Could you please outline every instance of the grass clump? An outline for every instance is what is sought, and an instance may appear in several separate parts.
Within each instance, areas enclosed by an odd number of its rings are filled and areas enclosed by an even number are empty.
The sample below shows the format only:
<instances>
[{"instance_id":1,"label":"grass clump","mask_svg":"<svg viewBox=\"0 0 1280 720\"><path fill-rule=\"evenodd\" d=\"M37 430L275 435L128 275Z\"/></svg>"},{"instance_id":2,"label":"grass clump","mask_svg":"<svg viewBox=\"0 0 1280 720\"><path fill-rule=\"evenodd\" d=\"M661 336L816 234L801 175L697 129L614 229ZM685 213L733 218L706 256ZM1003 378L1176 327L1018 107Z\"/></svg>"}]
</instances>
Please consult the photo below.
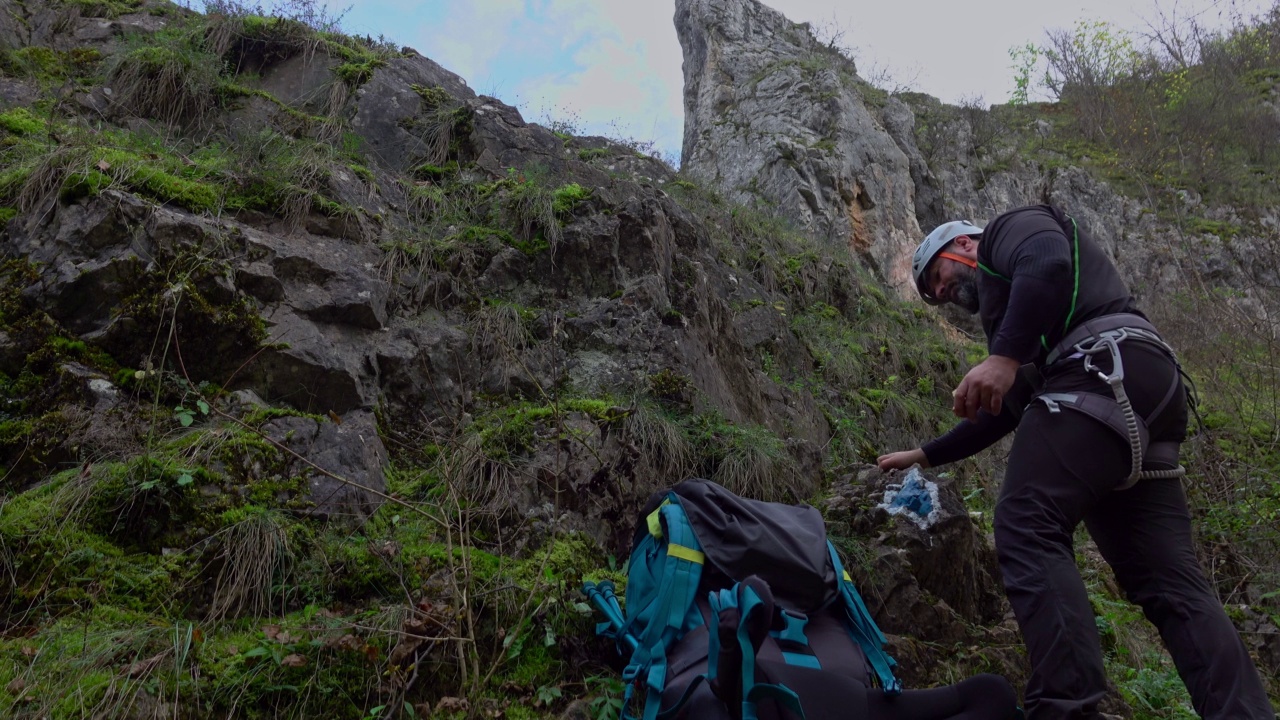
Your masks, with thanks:
<instances>
[{"instance_id":1,"label":"grass clump","mask_svg":"<svg viewBox=\"0 0 1280 720\"><path fill-rule=\"evenodd\" d=\"M315 211L330 215L354 212L331 198L329 184L334 168L342 164L337 149L331 144L289 137L271 130L264 130L251 138L239 149L248 161L249 172L241 180L241 189L229 199L233 208L266 210L282 217L291 228L299 228L309 213Z\"/></svg>"},{"instance_id":2,"label":"grass clump","mask_svg":"<svg viewBox=\"0 0 1280 720\"><path fill-rule=\"evenodd\" d=\"M465 300L466 279L476 277L503 247L512 247L533 258L555 249L563 234L562 223L577 204L590 197L590 191L573 182L552 189L543 169L535 167L525 172L512 168L504 178L489 182L470 182L451 159L443 166L427 163L417 169L419 180L405 189L411 200L411 212L420 225L417 231L383 245L387 253L383 274L390 280L407 276L420 278L448 276L447 291L455 303ZM425 301L425 297L414 292L406 300L415 304ZM432 301L443 302L447 298L437 295Z\"/></svg>"},{"instance_id":3,"label":"grass clump","mask_svg":"<svg viewBox=\"0 0 1280 720\"><path fill-rule=\"evenodd\" d=\"M422 100L418 113L402 122L402 126L420 140L420 148L417 154L424 167L447 167L456 165L462 149L461 144L472 131L472 112L439 86L427 87L413 85L412 88Z\"/></svg>"},{"instance_id":4,"label":"grass clump","mask_svg":"<svg viewBox=\"0 0 1280 720\"><path fill-rule=\"evenodd\" d=\"M628 410L609 400L569 398L553 404L531 403L520 403L498 408L475 419L473 426L487 455L497 458L503 458L527 452L536 446L535 436L544 436L548 432L560 432L565 439L564 430L553 429L567 414L576 413L598 422L608 424L620 421L628 414Z\"/></svg>"},{"instance_id":5,"label":"grass clump","mask_svg":"<svg viewBox=\"0 0 1280 720\"><path fill-rule=\"evenodd\" d=\"M216 580L210 617L215 619L247 613L255 617L266 616L272 608L272 601L278 590L292 585L290 576L297 552L292 543L289 531L290 522L278 512L255 506L248 506L224 513L223 521L230 524L217 535L222 544L221 567Z\"/></svg>"},{"instance_id":6,"label":"grass clump","mask_svg":"<svg viewBox=\"0 0 1280 720\"><path fill-rule=\"evenodd\" d=\"M87 131L56 123L51 127L61 142L45 137L45 123L26 112L13 111L0 117L4 128L22 132L17 142L0 147L0 159L7 161L8 168L0 171L0 201L27 210L52 198L92 196L117 187L161 203L174 203L195 212L217 213L226 210L260 210L277 214L292 228L299 227L311 211L331 215L355 212L331 198L329 184L333 169L339 165L338 151L329 144L292 138L267 129L232 148L213 143L186 148L176 147L153 136L116 130Z\"/></svg>"},{"instance_id":7,"label":"grass clump","mask_svg":"<svg viewBox=\"0 0 1280 720\"><path fill-rule=\"evenodd\" d=\"M354 61L345 62L334 68L334 74L349 86L353 88L357 88L370 80L377 69L387 65L387 61L379 57L369 57Z\"/></svg>"},{"instance_id":8,"label":"grass clump","mask_svg":"<svg viewBox=\"0 0 1280 720\"><path fill-rule=\"evenodd\" d=\"M692 418L690 432L693 437L693 445L700 456L701 469L713 480L740 495L761 500L781 502L801 502L816 491L815 478L805 477L786 447L786 443L776 434L764 427L730 423L717 413L704 413Z\"/></svg>"},{"instance_id":9,"label":"grass clump","mask_svg":"<svg viewBox=\"0 0 1280 720\"><path fill-rule=\"evenodd\" d=\"M137 12L145 5L145 0L60 0L63 4L77 8L83 17L113 19L129 14Z\"/></svg>"},{"instance_id":10,"label":"grass clump","mask_svg":"<svg viewBox=\"0 0 1280 720\"><path fill-rule=\"evenodd\" d=\"M117 107L131 113L144 112L150 117L169 125L201 125L214 109L221 65L220 58L206 49L197 27L189 24L180 24L147 37L131 39L126 47L109 58L104 69L106 82L113 88L113 101Z\"/></svg>"},{"instance_id":11,"label":"grass clump","mask_svg":"<svg viewBox=\"0 0 1280 720\"><path fill-rule=\"evenodd\" d=\"M541 168L532 168L522 172L512 168L502 188L501 214L508 225L515 227L515 235L521 243L517 247L528 254L535 254L545 249L555 250L562 238L561 217L569 214L575 205L589 197L590 191L574 182L554 189L549 188Z\"/></svg>"}]
</instances>

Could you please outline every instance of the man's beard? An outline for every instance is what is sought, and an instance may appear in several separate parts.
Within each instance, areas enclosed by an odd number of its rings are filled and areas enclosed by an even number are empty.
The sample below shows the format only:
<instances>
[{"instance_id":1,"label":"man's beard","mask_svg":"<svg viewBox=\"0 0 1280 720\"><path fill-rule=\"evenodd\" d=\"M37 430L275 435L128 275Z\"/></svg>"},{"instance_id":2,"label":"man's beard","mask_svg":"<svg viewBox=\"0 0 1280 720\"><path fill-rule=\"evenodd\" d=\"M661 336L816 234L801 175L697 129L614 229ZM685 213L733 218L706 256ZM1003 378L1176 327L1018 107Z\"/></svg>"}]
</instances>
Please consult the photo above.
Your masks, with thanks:
<instances>
[{"instance_id":1,"label":"man's beard","mask_svg":"<svg viewBox=\"0 0 1280 720\"><path fill-rule=\"evenodd\" d=\"M972 270L956 281L953 303L972 314L979 312L979 299L977 283L977 270Z\"/></svg>"}]
</instances>

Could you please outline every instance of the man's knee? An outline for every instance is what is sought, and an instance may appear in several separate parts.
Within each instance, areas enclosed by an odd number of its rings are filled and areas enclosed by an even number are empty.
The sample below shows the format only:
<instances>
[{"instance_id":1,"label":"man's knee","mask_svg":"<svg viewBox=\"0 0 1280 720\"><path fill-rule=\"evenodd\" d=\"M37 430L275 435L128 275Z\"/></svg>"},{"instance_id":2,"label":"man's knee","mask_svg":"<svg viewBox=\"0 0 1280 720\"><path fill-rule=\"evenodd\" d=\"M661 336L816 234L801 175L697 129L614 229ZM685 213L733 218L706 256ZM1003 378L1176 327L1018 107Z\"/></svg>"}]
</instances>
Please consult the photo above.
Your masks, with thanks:
<instances>
[{"instance_id":1,"label":"man's knee","mask_svg":"<svg viewBox=\"0 0 1280 720\"><path fill-rule=\"evenodd\" d=\"M1023 492L1002 497L995 508L993 526L997 551L1001 552L1002 547L1011 550L1021 547L1055 547L1070 543L1073 528L1070 523L1057 512L1051 500L1031 492Z\"/></svg>"}]
</instances>

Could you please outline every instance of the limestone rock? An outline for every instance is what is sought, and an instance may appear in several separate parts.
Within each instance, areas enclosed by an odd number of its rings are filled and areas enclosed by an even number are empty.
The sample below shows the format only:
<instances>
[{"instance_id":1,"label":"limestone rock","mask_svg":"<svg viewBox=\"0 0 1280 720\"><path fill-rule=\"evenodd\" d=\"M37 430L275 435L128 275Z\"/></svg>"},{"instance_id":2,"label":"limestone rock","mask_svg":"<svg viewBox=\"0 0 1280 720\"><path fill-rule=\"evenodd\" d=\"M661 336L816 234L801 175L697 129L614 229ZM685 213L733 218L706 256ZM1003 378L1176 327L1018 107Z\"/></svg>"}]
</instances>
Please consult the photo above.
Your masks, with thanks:
<instances>
[{"instance_id":1,"label":"limestone rock","mask_svg":"<svg viewBox=\"0 0 1280 720\"><path fill-rule=\"evenodd\" d=\"M357 411L342 417L341 423L318 421L303 417L283 417L268 422L262 429L266 437L285 446L303 459L291 458L288 465L290 474L308 478L309 493L307 499L311 504L308 514L331 519L362 520L370 516L384 501L378 496L386 490L384 468L387 461L387 453L377 432L376 421L371 411Z\"/></svg>"},{"instance_id":2,"label":"limestone rock","mask_svg":"<svg viewBox=\"0 0 1280 720\"><path fill-rule=\"evenodd\" d=\"M16 49L28 45L28 32L24 9L20 3L6 3L4 7L0 9L0 49Z\"/></svg>"},{"instance_id":3,"label":"limestone rock","mask_svg":"<svg viewBox=\"0 0 1280 720\"><path fill-rule=\"evenodd\" d=\"M755 0L677 0L675 22L685 57L685 123L682 170L716 188L734 201L770 208L816 234L846 244L893 285L909 292L909 252L921 237L914 213L914 189L910 161L869 108L853 62L814 39L806 25L795 24Z\"/></svg>"},{"instance_id":4,"label":"limestone rock","mask_svg":"<svg viewBox=\"0 0 1280 720\"><path fill-rule=\"evenodd\" d=\"M428 111L427 102L414 88L432 89L440 88L452 98L451 102L460 102L472 99L475 95L461 78L421 55L394 59L386 66L375 71L372 78L356 91L355 106L352 129L365 143L365 150L384 167L396 170L405 170L423 161L428 152L428 140L422 132L412 132L409 128L411 120L420 113Z\"/></svg>"},{"instance_id":5,"label":"limestone rock","mask_svg":"<svg viewBox=\"0 0 1280 720\"><path fill-rule=\"evenodd\" d=\"M871 466L836 483L822 510L830 523L844 523L859 536L880 536L875 547L866 549L872 554L870 588L864 589L878 620L891 632L906 632L923 617L935 617L939 631L952 636L961 630L943 628L953 623L997 623L1005 611L994 547L971 519L958 487L950 479L921 475L935 488L938 503L928 528L916 523L908 512L894 517L886 507L886 494L900 484L905 473L883 473Z\"/></svg>"}]
</instances>

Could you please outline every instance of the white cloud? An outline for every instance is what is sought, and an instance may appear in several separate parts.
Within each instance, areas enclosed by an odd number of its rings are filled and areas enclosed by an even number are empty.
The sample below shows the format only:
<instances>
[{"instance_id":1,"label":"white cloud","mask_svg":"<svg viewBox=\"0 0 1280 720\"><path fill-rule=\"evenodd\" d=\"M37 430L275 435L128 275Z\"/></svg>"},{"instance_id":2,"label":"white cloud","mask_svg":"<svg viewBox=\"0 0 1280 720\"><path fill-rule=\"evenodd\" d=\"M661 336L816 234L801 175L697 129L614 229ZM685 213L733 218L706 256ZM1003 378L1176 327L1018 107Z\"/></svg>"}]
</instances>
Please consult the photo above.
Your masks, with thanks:
<instances>
[{"instance_id":1,"label":"white cloud","mask_svg":"<svg viewBox=\"0 0 1280 720\"><path fill-rule=\"evenodd\" d=\"M556 119L577 121L581 132L656 142L660 151L673 156L678 155L682 126L680 52L670 13L663 18L650 4L614 2L587 2L583 0L553 0L539 4L548 21L539 24L544 32L560 35L562 48L571 49L564 65L526 78L514 88L516 102L535 122Z\"/></svg>"},{"instance_id":2,"label":"white cloud","mask_svg":"<svg viewBox=\"0 0 1280 720\"><path fill-rule=\"evenodd\" d=\"M501 37L510 33L516 23L515 19L523 15L523 0L473 0L454 4L442 26L420 29L432 38L432 46L439 56L437 62L447 63L450 69L467 79L487 77L492 74L494 64L506 50L504 44L478 41L482 37Z\"/></svg>"}]
</instances>

